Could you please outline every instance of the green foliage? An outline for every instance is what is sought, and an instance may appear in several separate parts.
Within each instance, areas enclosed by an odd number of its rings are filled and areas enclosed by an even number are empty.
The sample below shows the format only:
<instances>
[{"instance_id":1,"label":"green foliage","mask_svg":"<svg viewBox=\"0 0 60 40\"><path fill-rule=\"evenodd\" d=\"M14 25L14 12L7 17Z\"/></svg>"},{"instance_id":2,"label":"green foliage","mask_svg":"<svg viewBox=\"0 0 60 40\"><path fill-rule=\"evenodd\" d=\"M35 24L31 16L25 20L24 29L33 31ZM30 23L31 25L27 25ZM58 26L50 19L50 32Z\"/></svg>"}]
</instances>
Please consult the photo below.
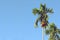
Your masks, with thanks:
<instances>
[{"instance_id":1,"label":"green foliage","mask_svg":"<svg viewBox=\"0 0 60 40\"><path fill-rule=\"evenodd\" d=\"M33 9L33 13L35 16L36 14L40 15L38 17L36 20L34 24L34 26L36 28L38 27L38 22L41 22L41 25L44 20L44 23L46 23L46 25L45 28L46 30L45 30L46 35L51 35L49 36L49 40L60 40L60 38L58 34L60 34L60 29L58 29L54 23L52 23L48 26L49 22L48 22L48 16L47 13L54 13L54 12L52 8L46 8L46 4L43 5L43 4L40 4L40 9L35 8ZM48 29L47 26L48 26ZM47 28L47 29L46 28Z\"/></svg>"},{"instance_id":2,"label":"green foliage","mask_svg":"<svg viewBox=\"0 0 60 40\"><path fill-rule=\"evenodd\" d=\"M53 24L52 22L50 25L50 28L54 28L55 26L54 22Z\"/></svg>"},{"instance_id":3,"label":"green foliage","mask_svg":"<svg viewBox=\"0 0 60 40\"><path fill-rule=\"evenodd\" d=\"M46 34L49 34L50 35L49 40L56 40L60 39L59 35L57 34L60 34L60 29L58 29L54 23L52 23L50 24L48 29L46 29ZM58 39L58 37L59 37L59 38Z\"/></svg>"},{"instance_id":4,"label":"green foliage","mask_svg":"<svg viewBox=\"0 0 60 40\"><path fill-rule=\"evenodd\" d=\"M40 11L36 8L33 9L33 14L35 15Z\"/></svg>"},{"instance_id":5,"label":"green foliage","mask_svg":"<svg viewBox=\"0 0 60 40\"><path fill-rule=\"evenodd\" d=\"M52 9L50 9L46 8L46 4L42 5L44 4L40 4L40 9L34 8L32 12L33 12L34 15L38 14L39 15L37 19L36 20L35 24L34 25L36 28L38 25L39 20L41 23L42 21L43 19L46 23L45 29L48 24L48 17L47 13L49 12L52 13Z\"/></svg>"},{"instance_id":6,"label":"green foliage","mask_svg":"<svg viewBox=\"0 0 60 40\"><path fill-rule=\"evenodd\" d=\"M46 30L46 35L49 35L49 30Z\"/></svg>"},{"instance_id":7,"label":"green foliage","mask_svg":"<svg viewBox=\"0 0 60 40\"><path fill-rule=\"evenodd\" d=\"M60 29L57 29L58 34L60 34Z\"/></svg>"},{"instance_id":8,"label":"green foliage","mask_svg":"<svg viewBox=\"0 0 60 40\"><path fill-rule=\"evenodd\" d=\"M46 10L48 11L46 12L50 13L54 13L52 8L50 8Z\"/></svg>"},{"instance_id":9,"label":"green foliage","mask_svg":"<svg viewBox=\"0 0 60 40\"><path fill-rule=\"evenodd\" d=\"M40 12L42 12L42 13L46 11L46 4L42 5L44 4L40 4Z\"/></svg>"},{"instance_id":10,"label":"green foliage","mask_svg":"<svg viewBox=\"0 0 60 40\"><path fill-rule=\"evenodd\" d=\"M37 28L39 26L36 24L34 24L34 27Z\"/></svg>"}]
</instances>

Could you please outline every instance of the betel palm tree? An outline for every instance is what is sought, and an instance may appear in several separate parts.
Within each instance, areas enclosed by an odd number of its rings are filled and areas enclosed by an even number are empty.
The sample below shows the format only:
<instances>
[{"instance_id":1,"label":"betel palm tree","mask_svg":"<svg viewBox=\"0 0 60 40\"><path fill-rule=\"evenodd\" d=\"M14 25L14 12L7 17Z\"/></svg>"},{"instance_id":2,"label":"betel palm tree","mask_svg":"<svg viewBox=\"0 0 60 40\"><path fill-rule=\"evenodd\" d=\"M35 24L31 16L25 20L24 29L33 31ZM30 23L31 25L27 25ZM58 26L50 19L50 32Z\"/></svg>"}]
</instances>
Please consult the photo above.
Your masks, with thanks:
<instances>
[{"instance_id":1,"label":"betel palm tree","mask_svg":"<svg viewBox=\"0 0 60 40\"><path fill-rule=\"evenodd\" d=\"M46 31L46 34L50 36L49 39L50 40L60 40L60 35L59 37L60 31L60 29L57 28L53 22L52 25L51 23L49 27Z\"/></svg>"},{"instance_id":2,"label":"betel palm tree","mask_svg":"<svg viewBox=\"0 0 60 40\"><path fill-rule=\"evenodd\" d=\"M44 4L40 4L40 9L35 8L33 9L33 13L34 15L38 14L38 18L37 18L35 23L34 24L35 27L38 27L38 23L40 20L41 26L41 27L46 28L47 25L48 27L48 17L47 13L53 13L53 10L50 8L46 8L46 4L42 5ZM45 30L42 30L42 40L44 40L44 32L43 31Z\"/></svg>"},{"instance_id":3,"label":"betel palm tree","mask_svg":"<svg viewBox=\"0 0 60 40\"><path fill-rule=\"evenodd\" d=\"M47 18L48 18L47 12L48 13L53 13L53 11L50 7L49 10L47 7L46 9L46 4L42 5L41 3L40 5L40 9L35 8L33 9L33 13L34 15L38 14L38 18L36 20L35 25L37 28L39 20L41 22L46 21L44 22L48 22Z\"/></svg>"}]
</instances>

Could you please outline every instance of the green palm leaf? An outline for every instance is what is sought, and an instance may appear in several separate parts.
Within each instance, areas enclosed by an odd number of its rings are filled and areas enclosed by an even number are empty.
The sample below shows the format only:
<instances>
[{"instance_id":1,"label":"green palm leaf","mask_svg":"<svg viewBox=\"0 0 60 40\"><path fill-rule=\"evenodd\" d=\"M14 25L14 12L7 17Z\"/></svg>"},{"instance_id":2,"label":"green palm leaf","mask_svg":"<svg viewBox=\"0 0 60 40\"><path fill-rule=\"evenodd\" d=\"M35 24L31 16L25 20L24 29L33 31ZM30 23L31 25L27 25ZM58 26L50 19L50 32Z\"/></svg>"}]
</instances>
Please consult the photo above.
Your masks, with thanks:
<instances>
[{"instance_id":1,"label":"green palm leaf","mask_svg":"<svg viewBox=\"0 0 60 40\"><path fill-rule=\"evenodd\" d=\"M54 13L52 8L50 8L46 11L49 13Z\"/></svg>"},{"instance_id":2,"label":"green palm leaf","mask_svg":"<svg viewBox=\"0 0 60 40\"><path fill-rule=\"evenodd\" d=\"M57 29L57 33L60 34L60 29Z\"/></svg>"},{"instance_id":3,"label":"green palm leaf","mask_svg":"<svg viewBox=\"0 0 60 40\"><path fill-rule=\"evenodd\" d=\"M49 30L45 30L46 35L49 35Z\"/></svg>"},{"instance_id":4,"label":"green palm leaf","mask_svg":"<svg viewBox=\"0 0 60 40\"><path fill-rule=\"evenodd\" d=\"M35 15L40 11L36 8L33 9L33 14Z\"/></svg>"}]
</instances>

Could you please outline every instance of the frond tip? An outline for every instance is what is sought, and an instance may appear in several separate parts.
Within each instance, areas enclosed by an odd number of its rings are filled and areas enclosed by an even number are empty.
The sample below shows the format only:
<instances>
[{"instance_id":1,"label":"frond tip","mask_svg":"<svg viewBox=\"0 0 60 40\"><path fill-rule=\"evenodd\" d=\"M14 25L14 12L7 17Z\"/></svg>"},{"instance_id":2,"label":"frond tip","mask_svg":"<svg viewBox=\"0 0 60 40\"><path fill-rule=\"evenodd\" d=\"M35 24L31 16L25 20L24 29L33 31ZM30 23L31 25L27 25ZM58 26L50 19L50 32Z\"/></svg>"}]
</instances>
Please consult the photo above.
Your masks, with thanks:
<instances>
[{"instance_id":1,"label":"frond tip","mask_svg":"<svg viewBox=\"0 0 60 40\"><path fill-rule=\"evenodd\" d=\"M34 26L36 29L38 27L35 23Z\"/></svg>"},{"instance_id":2,"label":"frond tip","mask_svg":"<svg viewBox=\"0 0 60 40\"><path fill-rule=\"evenodd\" d=\"M39 10L36 8L33 9L33 13L35 16L37 12L38 14Z\"/></svg>"},{"instance_id":3,"label":"frond tip","mask_svg":"<svg viewBox=\"0 0 60 40\"><path fill-rule=\"evenodd\" d=\"M54 13L52 8L49 8L48 11L50 13Z\"/></svg>"}]
</instances>

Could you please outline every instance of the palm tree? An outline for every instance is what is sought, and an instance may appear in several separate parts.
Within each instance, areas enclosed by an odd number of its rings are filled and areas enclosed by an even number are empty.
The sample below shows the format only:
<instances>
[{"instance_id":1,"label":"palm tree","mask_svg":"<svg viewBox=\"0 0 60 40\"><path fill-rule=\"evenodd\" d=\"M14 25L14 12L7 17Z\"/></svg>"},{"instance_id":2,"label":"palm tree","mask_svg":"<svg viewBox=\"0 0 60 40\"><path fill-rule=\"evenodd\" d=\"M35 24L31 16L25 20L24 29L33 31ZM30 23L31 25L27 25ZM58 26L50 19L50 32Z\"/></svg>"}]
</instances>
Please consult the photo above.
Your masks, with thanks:
<instances>
[{"instance_id":1,"label":"palm tree","mask_svg":"<svg viewBox=\"0 0 60 40\"><path fill-rule=\"evenodd\" d=\"M51 23L48 29L46 29L46 34L50 36L49 39L50 40L60 40L59 33L60 35L60 29L57 28L54 23Z\"/></svg>"},{"instance_id":2,"label":"palm tree","mask_svg":"<svg viewBox=\"0 0 60 40\"><path fill-rule=\"evenodd\" d=\"M40 20L41 26L42 28L43 26L42 33L42 40L44 40L44 31L43 33L44 29L45 27L46 29L46 25L47 27L49 22L48 21L48 17L47 13L53 13L53 9L49 8L46 8L46 4L42 5L44 4L40 4L40 9L35 8L33 9L33 13L34 15L38 14L38 18L36 20L34 24L35 27L38 27L38 23Z\"/></svg>"}]
</instances>

